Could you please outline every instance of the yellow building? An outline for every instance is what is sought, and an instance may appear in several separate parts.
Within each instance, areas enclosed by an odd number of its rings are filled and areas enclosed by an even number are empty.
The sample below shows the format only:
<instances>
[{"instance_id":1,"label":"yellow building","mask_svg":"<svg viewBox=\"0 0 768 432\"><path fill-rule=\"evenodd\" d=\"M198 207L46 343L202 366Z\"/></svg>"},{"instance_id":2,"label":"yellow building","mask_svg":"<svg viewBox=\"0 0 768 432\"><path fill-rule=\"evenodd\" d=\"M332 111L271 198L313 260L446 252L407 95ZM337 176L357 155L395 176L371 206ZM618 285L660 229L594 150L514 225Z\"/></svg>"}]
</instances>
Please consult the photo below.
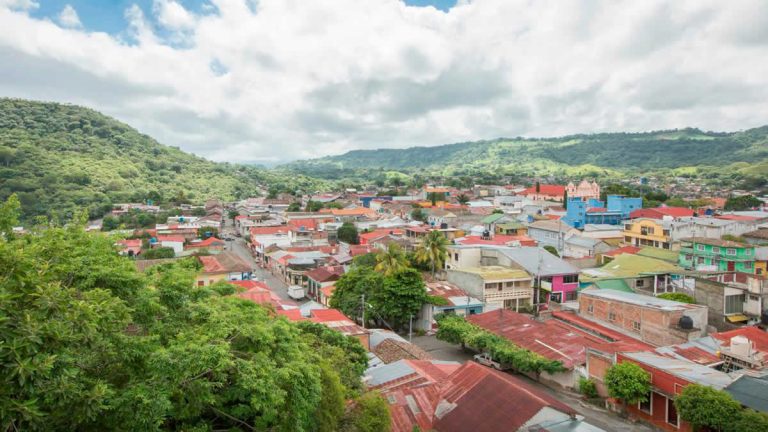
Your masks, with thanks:
<instances>
[{"instance_id":1,"label":"yellow building","mask_svg":"<svg viewBox=\"0 0 768 432\"><path fill-rule=\"evenodd\" d=\"M649 246L664 249L672 249L672 242L669 230L664 228L663 222L659 220L647 218L639 218L626 223L622 232L625 243L636 247Z\"/></svg>"}]
</instances>

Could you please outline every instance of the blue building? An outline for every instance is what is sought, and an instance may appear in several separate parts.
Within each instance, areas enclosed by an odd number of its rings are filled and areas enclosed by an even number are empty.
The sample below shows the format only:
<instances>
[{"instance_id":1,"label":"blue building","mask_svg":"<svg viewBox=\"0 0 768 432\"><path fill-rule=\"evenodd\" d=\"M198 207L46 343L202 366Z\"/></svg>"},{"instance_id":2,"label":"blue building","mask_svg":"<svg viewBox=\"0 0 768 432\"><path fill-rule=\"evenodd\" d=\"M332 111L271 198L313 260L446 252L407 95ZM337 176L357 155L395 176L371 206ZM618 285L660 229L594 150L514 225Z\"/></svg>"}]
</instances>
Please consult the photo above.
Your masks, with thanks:
<instances>
[{"instance_id":1,"label":"blue building","mask_svg":"<svg viewBox=\"0 0 768 432\"><path fill-rule=\"evenodd\" d=\"M566 223L576 228L581 229L587 224L599 224L620 225L622 221L628 219L632 211L642 208L642 198L625 197L620 195L609 195L607 198L607 205L602 201L596 199L592 199L585 201L579 198L572 198L568 200L567 214L561 219Z\"/></svg>"}]
</instances>

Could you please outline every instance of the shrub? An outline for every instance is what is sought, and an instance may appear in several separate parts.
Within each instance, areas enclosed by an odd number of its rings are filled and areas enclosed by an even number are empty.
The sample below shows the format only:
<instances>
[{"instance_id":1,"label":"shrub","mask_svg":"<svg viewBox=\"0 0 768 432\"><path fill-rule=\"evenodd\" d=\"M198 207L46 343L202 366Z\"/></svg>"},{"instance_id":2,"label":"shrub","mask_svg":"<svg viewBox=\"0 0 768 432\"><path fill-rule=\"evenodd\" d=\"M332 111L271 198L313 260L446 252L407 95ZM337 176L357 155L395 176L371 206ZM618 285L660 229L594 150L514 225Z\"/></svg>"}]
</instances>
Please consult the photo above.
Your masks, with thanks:
<instances>
[{"instance_id":1,"label":"shrub","mask_svg":"<svg viewBox=\"0 0 768 432\"><path fill-rule=\"evenodd\" d=\"M590 399L598 397L598 392L594 381L590 378L580 377L578 382L579 388L580 393Z\"/></svg>"},{"instance_id":2,"label":"shrub","mask_svg":"<svg viewBox=\"0 0 768 432\"><path fill-rule=\"evenodd\" d=\"M691 304L695 304L696 302L694 298L686 294L682 293L673 292L671 293L666 293L660 294L656 297L663 299L675 301L685 303Z\"/></svg>"}]
</instances>

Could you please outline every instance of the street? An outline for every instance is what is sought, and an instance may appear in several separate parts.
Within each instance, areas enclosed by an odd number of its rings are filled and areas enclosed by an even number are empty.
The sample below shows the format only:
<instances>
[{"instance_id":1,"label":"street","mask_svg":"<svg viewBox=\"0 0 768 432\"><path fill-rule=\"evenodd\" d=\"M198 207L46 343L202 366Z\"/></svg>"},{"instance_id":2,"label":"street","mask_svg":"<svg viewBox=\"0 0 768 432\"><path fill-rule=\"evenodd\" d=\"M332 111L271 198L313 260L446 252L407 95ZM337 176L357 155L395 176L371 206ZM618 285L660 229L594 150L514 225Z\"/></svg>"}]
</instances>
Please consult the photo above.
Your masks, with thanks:
<instances>
[{"instance_id":1,"label":"street","mask_svg":"<svg viewBox=\"0 0 768 432\"><path fill-rule=\"evenodd\" d=\"M584 417L590 423L607 431L628 432L651 432L657 430L642 423L632 423L605 409L588 403L582 399L580 395L561 389L555 390L529 378L523 375L513 374L534 387L551 395L555 398L571 407ZM412 342L430 354L435 360L464 362L472 360L472 353L463 351L459 346L438 340L435 336L419 336L413 337Z\"/></svg>"}]
</instances>

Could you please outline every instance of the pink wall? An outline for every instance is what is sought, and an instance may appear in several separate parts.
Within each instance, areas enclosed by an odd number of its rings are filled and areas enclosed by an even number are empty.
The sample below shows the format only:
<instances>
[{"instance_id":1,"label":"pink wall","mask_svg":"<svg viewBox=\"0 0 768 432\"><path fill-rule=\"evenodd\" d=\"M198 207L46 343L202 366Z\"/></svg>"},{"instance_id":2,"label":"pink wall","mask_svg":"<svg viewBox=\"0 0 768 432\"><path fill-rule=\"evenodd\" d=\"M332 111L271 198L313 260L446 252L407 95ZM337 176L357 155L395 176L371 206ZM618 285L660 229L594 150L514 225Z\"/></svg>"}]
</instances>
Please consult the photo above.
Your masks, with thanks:
<instances>
[{"instance_id":1,"label":"pink wall","mask_svg":"<svg viewBox=\"0 0 768 432\"><path fill-rule=\"evenodd\" d=\"M570 283L564 283L564 278L562 274L557 276L553 276L552 283L552 288L553 292L568 292L575 291L578 287L578 282Z\"/></svg>"}]
</instances>

